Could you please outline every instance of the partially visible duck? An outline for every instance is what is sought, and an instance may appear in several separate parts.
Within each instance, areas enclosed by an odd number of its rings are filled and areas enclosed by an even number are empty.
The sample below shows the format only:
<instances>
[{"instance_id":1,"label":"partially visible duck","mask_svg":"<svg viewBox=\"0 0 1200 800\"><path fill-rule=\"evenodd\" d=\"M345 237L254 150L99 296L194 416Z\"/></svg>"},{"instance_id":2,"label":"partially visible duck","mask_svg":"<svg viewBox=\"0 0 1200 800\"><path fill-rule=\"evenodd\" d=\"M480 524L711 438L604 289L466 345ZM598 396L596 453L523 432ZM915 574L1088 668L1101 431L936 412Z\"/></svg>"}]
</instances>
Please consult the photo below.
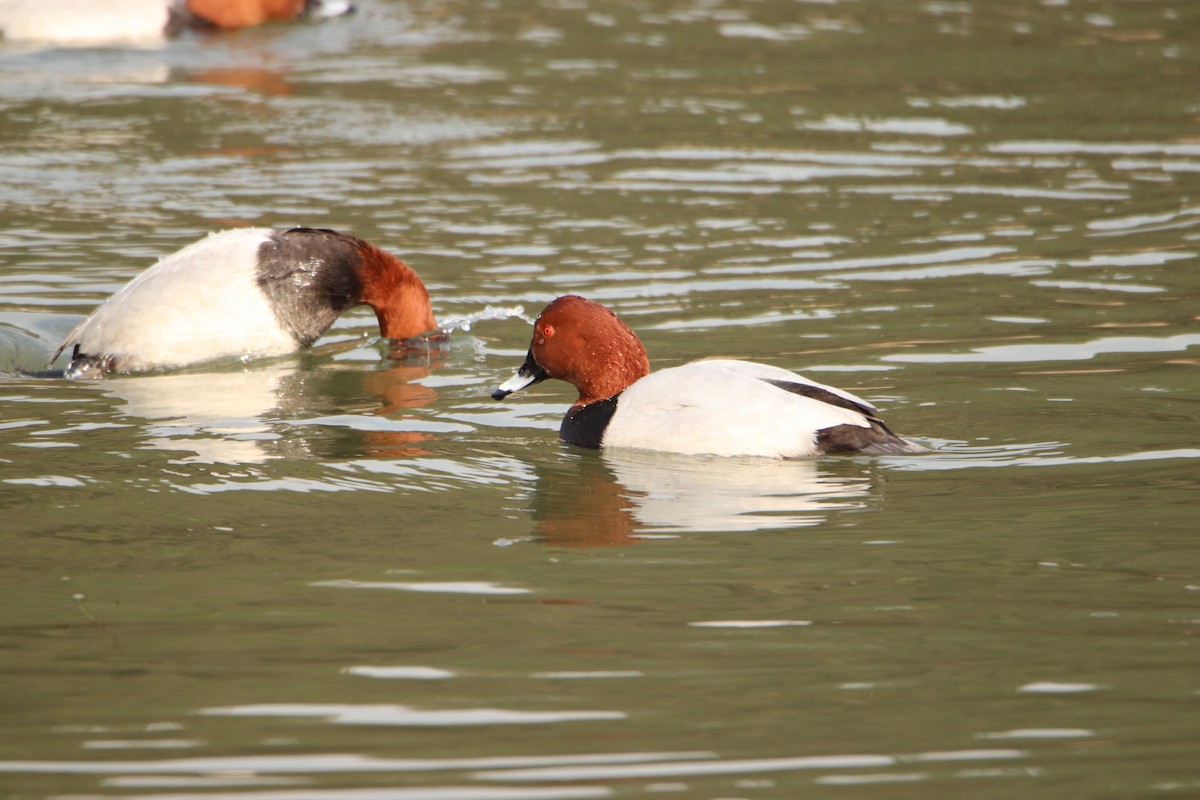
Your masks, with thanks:
<instances>
[{"instance_id":1,"label":"partially visible duck","mask_svg":"<svg viewBox=\"0 0 1200 800\"><path fill-rule=\"evenodd\" d=\"M268 22L339 16L353 11L351 0L0 0L0 38L8 40L29 40L60 44L74 44L152 40L179 33L186 29L232 29L252 26Z\"/></svg>"},{"instance_id":2,"label":"partially visible duck","mask_svg":"<svg viewBox=\"0 0 1200 800\"><path fill-rule=\"evenodd\" d=\"M924 448L894 434L877 416L872 404L843 390L816 383L790 371L764 364L726 359L701 360L650 374L646 351L635 333L610 310L582 297L567 294L551 302L537 318L528 355L516 375L499 386L492 395L495 400L547 378L561 379L576 387L580 395L565 415L559 434L564 442L589 447L629 447L688 454L801 458L827 453L856 452L877 454L922 452Z\"/></svg>"},{"instance_id":3,"label":"partially visible duck","mask_svg":"<svg viewBox=\"0 0 1200 800\"><path fill-rule=\"evenodd\" d=\"M280 230L253 228L217 232L159 261L127 284L72 330L50 360L52 364L65 349L72 353L66 377L100 377L109 372L136 372L177 368L223 358L247 359L288 354L313 343L341 313L354 306L369 305L375 310L382 337L403 340L437 328L426 287L410 268L394 256L350 234L311 228Z\"/></svg>"}]
</instances>

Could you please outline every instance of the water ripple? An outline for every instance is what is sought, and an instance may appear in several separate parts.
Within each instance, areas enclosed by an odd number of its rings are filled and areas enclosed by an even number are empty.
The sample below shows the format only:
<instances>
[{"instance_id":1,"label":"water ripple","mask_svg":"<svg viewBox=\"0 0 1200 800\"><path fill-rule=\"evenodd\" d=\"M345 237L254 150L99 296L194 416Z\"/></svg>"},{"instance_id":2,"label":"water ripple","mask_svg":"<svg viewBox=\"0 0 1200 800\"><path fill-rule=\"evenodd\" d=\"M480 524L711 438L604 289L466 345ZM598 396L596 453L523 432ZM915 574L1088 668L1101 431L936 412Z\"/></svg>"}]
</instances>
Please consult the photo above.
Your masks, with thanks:
<instances>
[{"instance_id":1,"label":"water ripple","mask_svg":"<svg viewBox=\"0 0 1200 800\"><path fill-rule=\"evenodd\" d=\"M434 770L550 768L558 766L639 764L652 762L715 758L715 753L703 751L688 752L628 752L622 753L531 756L498 756L416 759L383 758L365 755L315 753L295 755L265 755L206 757L136 761L60 761L16 760L0 761L0 773L81 774L113 774L130 773L146 775L246 773L289 774L309 774L395 772L412 772Z\"/></svg>"},{"instance_id":2,"label":"water ripple","mask_svg":"<svg viewBox=\"0 0 1200 800\"><path fill-rule=\"evenodd\" d=\"M933 471L980 468L1036 467L1050 467L1174 460L1190 460L1200 458L1200 449L1184 448L1146 451L1106 456L1089 456L1085 457L1058 455L1032 456L998 456L988 449L980 448L980 452L973 453L969 452L951 453L941 451L926 458L887 462L889 467L901 471Z\"/></svg>"},{"instance_id":3,"label":"water ripple","mask_svg":"<svg viewBox=\"0 0 1200 800\"><path fill-rule=\"evenodd\" d=\"M236 706L203 709L197 713L208 716L247 717L285 717L292 718L315 717L335 724L428 727L456 727L463 726L549 724L566 722L619 720L627 717L623 712L600 711L558 711L536 712L487 708L443 710L423 710L401 705L366 705L285 703Z\"/></svg>"},{"instance_id":4,"label":"water ripple","mask_svg":"<svg viewBox=\"0 0 1200 800\"><path fill-rule=\"evenodd\" d=\"M893 766L904 762L931 763L950 761L1009 760L1024 758L1026 754L1018 750L968 750L934 753L921 753L908 756L874 755L841 755L665 763L655 763L629 766L557 767L518 769L503 771L493 770L477 773L478 778L499 781L629 780L669 777L745 774L818 769L855 769Z\"/></svg>"},{"instance_id":5,"label":"water ripple","mask_svg":"<svg viewBox=\"0 0 1200 800\"><path fill-rule=\"evenodd\" d=\"M483 595L518 595L529 594L532 590L516 587L504 586L494 582L478 581L432 582L391 582L344 580L316 581L309 585L320 587L401 591L424 593L441 593Z\"/></svg>"},{"instance_id":6,"label":"water ripple","mask_svg":"<svg viewBox=\"0 0 1200 800\"><path fill-rule=\"evenodd\" d=\"M882 357L883 361L916 363L1009 363L1090 360L1098 356L1111 353L1157 353L1182 351L1200 344L1200 334L1177 334L1165 337L1132 336L1106 337L1088 342L1039 344L999 345L976 348L969 353L948 353L940 354L918 353L890 354Z\"/></svg>"}]
</instances>

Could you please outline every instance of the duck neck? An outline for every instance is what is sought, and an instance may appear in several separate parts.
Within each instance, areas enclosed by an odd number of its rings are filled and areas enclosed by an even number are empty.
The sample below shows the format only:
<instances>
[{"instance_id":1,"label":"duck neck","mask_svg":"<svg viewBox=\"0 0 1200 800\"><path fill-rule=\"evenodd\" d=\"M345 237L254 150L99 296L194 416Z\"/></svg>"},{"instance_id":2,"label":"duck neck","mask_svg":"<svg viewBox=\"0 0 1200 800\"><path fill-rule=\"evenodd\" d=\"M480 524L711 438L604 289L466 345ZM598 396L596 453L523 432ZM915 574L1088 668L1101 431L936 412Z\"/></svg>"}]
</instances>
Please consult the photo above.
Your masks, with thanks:
<instances>
[{"instance_id":1,"label":"duck neck","mask_svg":"<svg viewBox=\"0 0 1200 800\"><path fill-rule=\"evenodd\" d=\"M590 343L593 357L574 375L571 381L579 391L579 397L574 404L576 408L612 398L649 373L649 362L643 345L632 331L622 325L622 330L615 331L610 335Z\"/></svg>"},{"instance_id":2,"label":"duck neck","mask_svg":"<svg viewBox=\"0 0 1200 800\"><path fill-rule=\"evenodd\" d=\"M358 270L362 286L361 302L371 306L376 314L382 338L405 339L434 330L437 326L426 287L414 271L396 257L364 242L360 250L361 261Z\"/></svg>"}]
</instances>

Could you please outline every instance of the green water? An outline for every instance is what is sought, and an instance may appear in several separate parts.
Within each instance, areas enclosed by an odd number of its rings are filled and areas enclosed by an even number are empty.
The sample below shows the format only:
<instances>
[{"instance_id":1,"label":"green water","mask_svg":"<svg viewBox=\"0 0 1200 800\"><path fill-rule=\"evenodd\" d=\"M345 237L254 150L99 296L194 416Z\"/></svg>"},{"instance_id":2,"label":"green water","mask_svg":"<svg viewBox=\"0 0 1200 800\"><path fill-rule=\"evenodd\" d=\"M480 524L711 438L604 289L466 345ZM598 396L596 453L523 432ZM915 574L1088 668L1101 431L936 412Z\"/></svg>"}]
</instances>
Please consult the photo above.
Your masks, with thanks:
<instances>
[{"instance_id":1,"label":"green water","mask_svg":"<svg viewBox=\"0 0 1200 800\"><path fill-rule=\"evenodd\" d=\"M0 796L16 798L461 799L614 797L761 798L1185 798L1200 795L1200 555L1196 544L1200 318L1200 14L1190 3L978 2L405 3L365 0L351 20L174 41L161 48L44 49L0 42ZM565 291L610 304L641 334L656 368L714 354L778 364L872 399L893 428L932 449L925 455L783 463L576 450L556 441L570 389L550 382L495 404L487 395L521 363L530 327L517 316L457 327L448 350L427 362L390 359L367 311L346 315L312 352L276 361L86 383L29 378L81 316L156 258L226 226L296 224L347 228L402 256L428 283L440 321L521 305L527 317Z\"/></svg>"}]
</instances>

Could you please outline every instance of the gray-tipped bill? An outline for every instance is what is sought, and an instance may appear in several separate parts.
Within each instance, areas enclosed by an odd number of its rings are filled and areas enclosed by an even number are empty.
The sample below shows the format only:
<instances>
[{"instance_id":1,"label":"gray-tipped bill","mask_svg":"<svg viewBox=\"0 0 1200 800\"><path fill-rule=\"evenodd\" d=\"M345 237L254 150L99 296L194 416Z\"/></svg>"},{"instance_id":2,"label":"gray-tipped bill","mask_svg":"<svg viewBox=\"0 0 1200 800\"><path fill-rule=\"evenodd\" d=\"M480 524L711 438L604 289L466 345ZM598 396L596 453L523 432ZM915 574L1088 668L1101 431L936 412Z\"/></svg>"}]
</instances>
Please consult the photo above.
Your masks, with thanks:
<instances>
[{"instance_id":1,"label":"gray-tipped bill","mask_svg":"<svg viewBox=\"0 0 1200 800\"><path fill-rule=\"evenodd\" d=\"M496 400L502 400L512 393L544 380L548 377L544 369L535 360L530 349L525 361L513 377L504 382L493 391L491 397Z\"/></svg>"}]
</instances>

